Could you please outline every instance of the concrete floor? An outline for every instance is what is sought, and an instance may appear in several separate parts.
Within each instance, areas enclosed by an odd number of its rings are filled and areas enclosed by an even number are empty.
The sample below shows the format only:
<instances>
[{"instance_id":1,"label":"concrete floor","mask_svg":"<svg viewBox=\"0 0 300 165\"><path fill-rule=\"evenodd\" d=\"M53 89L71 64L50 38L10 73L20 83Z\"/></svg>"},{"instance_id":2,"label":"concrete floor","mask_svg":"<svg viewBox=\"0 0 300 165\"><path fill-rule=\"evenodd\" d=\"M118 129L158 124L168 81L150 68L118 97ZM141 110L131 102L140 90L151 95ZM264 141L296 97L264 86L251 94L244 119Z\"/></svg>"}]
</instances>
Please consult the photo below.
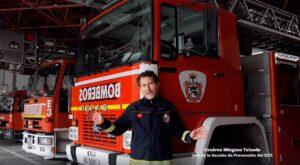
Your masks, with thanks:
<instances>
[{"instance_id":1,"label":"concrete floor","mask_svg":"<svg viewBox=\"0 0 300 165\"><path fill-rule=\"evenodd\" d=\"M68 160L64 159L56 160L44 160L42 157L28 153L24 152L21 147L22 145L22 143L20 142L16 142L9 140L4 139L0 139L0 165L66 165L70 164Z\"/></svg>"}]
</instances>

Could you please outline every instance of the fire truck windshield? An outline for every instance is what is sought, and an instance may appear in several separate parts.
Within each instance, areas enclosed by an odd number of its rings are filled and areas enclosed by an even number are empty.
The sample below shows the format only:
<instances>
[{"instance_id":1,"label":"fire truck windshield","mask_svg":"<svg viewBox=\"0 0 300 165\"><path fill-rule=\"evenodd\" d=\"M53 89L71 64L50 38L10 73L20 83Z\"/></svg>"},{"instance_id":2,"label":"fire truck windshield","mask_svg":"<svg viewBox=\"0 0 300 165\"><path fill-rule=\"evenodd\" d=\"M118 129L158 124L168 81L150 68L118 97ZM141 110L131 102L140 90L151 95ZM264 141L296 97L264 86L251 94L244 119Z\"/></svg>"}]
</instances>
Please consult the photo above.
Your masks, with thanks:
<instances>
[{"instance_id":1,"label":"fire truck windshield","mask_svg":"<svg viewBox=\"0 0 300 165\"><path fill-rule=\"evenodd\" d=\"M80 54L77 60L77 73L82 74L100 71L113 67L130 64L143 60L148 60L151 52L151 1L147 0L131 0L98 19L88 26L82 33L83 38L80 49Z\"/></svg>"},{"instance_id":2,"label":"fire truck windshield","mask_svg":"<svg viewBox=\"0 0 300 165\"><path fill-rule=\"evenodd\" d=\"M3 112L8 112L12 111L13 107L14 98L11 96L5 95L1 95L0 98L0 111Z\"/></svg>"},{"instance_id":3,"label":"fire truck windshield","mask_svg":"<svg viewBox=\"0 0 300 165\"><path fill-rule=\"evenodd\" d=\"M60 71L61 65L59 64L52 64L54 65L47 66L39 69L36 74L35 77L34 81L31 87L31 95L49 97L47 96L52 96L54 93L56 83L58 75Z\"/></svg>"}]
</instances>

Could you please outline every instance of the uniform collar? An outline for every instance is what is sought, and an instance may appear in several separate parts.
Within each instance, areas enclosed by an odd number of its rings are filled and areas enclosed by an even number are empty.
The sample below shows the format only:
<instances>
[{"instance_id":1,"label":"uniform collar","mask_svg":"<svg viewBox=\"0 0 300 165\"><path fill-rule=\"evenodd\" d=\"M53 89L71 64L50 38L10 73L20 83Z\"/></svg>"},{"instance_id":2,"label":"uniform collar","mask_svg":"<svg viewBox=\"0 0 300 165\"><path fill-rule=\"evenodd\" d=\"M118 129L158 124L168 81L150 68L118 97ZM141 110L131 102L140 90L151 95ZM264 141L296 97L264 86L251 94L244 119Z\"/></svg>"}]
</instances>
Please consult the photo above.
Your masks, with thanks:
<instances>
[{"instance_id":1,"label":"uniform collar","mask_svg":"<svg viewBox=\"0 0 300 165\"><path fill-rule=\"evenodd\" d=\"M160 95L158 94L156 97L150 100L149 100L144 97L141 99L142 104L144 104L148 106L152 106L156 104L162 99Z\"/></svg>"}]
</instances>

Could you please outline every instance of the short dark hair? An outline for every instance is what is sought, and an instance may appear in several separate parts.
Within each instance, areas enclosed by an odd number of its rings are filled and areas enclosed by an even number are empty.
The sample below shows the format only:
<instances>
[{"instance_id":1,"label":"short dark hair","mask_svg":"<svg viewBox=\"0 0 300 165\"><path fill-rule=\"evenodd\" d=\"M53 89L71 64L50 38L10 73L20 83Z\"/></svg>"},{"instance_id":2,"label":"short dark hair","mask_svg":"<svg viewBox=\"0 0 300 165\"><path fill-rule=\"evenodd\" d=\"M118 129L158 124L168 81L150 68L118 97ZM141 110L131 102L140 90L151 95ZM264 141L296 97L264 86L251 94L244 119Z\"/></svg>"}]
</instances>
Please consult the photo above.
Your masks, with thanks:
<instances>
[{"instance_id":1,"label":"short dark hair","mask_svg":"<svg viewBox=\"0 0 300 165\"><path fill-rule=\"evenodd\" d=\"M159 79L158 81L158 77L153 71L147 70L139 74L136 80L138 86L140 86L140 79L144 77L152 77L155 83L158 83Z\"/></svg>"}]
</instances>

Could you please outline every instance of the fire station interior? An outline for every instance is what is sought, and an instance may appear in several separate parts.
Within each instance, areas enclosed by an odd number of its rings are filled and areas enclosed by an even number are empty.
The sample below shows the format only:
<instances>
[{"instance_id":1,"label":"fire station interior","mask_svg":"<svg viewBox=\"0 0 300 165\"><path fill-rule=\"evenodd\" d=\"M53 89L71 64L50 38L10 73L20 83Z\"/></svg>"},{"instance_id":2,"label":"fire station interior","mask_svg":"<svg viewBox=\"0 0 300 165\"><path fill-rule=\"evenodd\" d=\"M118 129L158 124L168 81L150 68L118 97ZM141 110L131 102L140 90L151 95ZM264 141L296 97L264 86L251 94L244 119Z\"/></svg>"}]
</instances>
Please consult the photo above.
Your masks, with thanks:
<instances>
[{"instance_id":1,"label":"fire station interior","mask_svg":"<svg viewBox=\"0 0 300 165\"><path fill-rule=\"evenodd\" d=\"M20 164L25 165L70 165L77 164L96 165L129 164L132 130L126 131L123 136L118 137L96 131L91 114L99 110L112 121L123 113L128 105L142 97L135 80L137 74L148 69L153 70L161 81L162 95L174 103L189 131L202 126L205 136L188 144L172 139L173 157L170 163L178 165L185 164L247 164L288 165L299 164L300 146L300 68L300 0L113 0L0 0L0 165ZM116 95L117 83L121 83L121 99ZM143 160L141 164L151 163L152 160ZM109 97L112 91L116 96ZM185 72L189 72L186 76L181 75ZM103 95L105 99L96 98ZM82 100L83 95L89 99ZM105 87L107 94L103 93Z\"/></svg>"}]
</instances>

